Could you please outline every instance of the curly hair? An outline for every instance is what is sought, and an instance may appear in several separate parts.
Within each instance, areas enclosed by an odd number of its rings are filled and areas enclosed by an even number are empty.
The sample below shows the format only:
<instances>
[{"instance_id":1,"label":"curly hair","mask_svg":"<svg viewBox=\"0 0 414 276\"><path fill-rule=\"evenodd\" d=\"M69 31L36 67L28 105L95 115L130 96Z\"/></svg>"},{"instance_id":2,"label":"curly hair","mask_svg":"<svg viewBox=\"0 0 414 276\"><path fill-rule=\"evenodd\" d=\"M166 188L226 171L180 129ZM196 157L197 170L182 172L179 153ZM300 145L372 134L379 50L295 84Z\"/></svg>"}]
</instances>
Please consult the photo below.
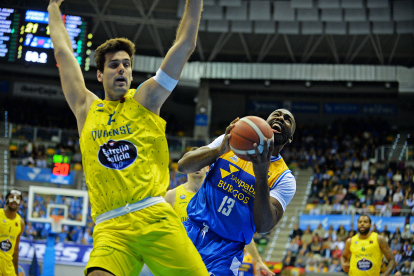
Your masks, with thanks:
<instances>
[{"instance_id":1,"label":"curly hair","mask_svg":"<svg viewBox=\"0 0 414 276\"><path fill-rule=\"evenodd\" d=\"M131 60L131 64L133 64L133 58L135 51L135 46L129 39L123 38L115 38L117 39L112 39L108 40L97 48L95 52L95 59L98 70L102 72L104 71L105 58L105 54L110 53L114 53L120 51L125 51L130 56Z\"/></svg>"}]
</instances>

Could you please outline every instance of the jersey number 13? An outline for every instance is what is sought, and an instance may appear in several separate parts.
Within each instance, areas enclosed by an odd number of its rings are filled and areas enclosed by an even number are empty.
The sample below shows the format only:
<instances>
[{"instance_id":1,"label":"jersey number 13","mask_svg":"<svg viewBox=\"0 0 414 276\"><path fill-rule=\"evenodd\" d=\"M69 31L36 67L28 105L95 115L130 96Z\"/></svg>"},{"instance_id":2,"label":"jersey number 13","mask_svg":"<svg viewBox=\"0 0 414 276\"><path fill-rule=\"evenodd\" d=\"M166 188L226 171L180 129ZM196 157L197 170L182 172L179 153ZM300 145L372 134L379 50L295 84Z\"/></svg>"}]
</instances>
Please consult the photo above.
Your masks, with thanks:
<instances>
[{"instance_id":1,"label":"jersey number 13","mask_svg":"<svg viewBox=\"0 0 414 276\"><path fill-rule=\"evenodd\" d=\"M231 212L233 207L234 207L235 201L234 199L230 198L227 196L225 196L218 210L219 213L221 213L226 216L229 216L230 212ZM227 202L228 205L224 207L224 206Z\"/></svg>"}]
</instances>

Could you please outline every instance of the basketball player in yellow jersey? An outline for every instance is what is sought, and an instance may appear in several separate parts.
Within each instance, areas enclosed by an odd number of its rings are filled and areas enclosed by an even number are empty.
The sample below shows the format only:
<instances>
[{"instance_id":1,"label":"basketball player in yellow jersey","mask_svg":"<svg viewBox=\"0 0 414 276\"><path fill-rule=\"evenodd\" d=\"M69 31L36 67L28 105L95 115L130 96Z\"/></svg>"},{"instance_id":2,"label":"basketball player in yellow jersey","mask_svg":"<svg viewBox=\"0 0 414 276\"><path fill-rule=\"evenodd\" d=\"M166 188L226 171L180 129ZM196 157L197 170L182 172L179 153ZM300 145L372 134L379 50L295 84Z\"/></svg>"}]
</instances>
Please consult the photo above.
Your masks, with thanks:
<instances>
[{"instance_id":1,"label":"basketball player in yellow jersey","mask_svg":"<svg viewBox=\"0 0 414 276\"><path fill-rule=\"evenodd\" d=\"M59 70L64 95L77 120L84 170L92 208L92 217L96 225L93 235L93 247L88 264L85 269L85 275L95 276L104 275L138 275L144 263L157 275L209 275L200 256L187 235L180 220L169 204L163 198L169 184L169 173L168 169L169 157L167 141L165 134L166 121L159 117L161 107L176 85L186 62L195 48L202 7L202 0L187 0L182 20L178 28L175 42L154 77L141 84L137 89L130 89L132 78L132 69L135 45L127 39L112 39L99 46L95 52L98 81L102 83L105 91L105 100L101 100L87 89L81 70L74 55L71 42L61 17L60 6L63 0L50 0L48 8L50 33Z\"/></svg>"},{"instance_id":2,"label":"basketball player in yellow jersey","mask_svg":"<svg viewBox=\"0 0 414 276\"><path fill-rule=\"evenodd\" d=\"M0 209L0 276L14 276L18 275L19 244L21 235L23 233L25 225L23 220L17 212L19 208L21 200L21 192L16 190L10 190L5 197L6 203L6 209Z\"/></svg>"},{"instance_id":3,"label":"basketball player in yellow jersey","mask_svg":"<svg viewBox=\"0 0 414 276\"><path fill-rule=\"evenodd\" d=\"M174 210L180 218L182 223L188 219L186 208L188 204L191 199L200 188L205 178L207 171L208 173L209 167L207 166L198 171L194 172L187 175L189 181L179 186L174 189L170 190L166 193L165 198L166 202L170 203Z\"/></svg>"},{"instance_id":4,"label":"basketball player in yellow jersey","mask_svg":"<svg viewBox=\"0 0 414 276\"><path fill-rule=\"evenodd\" d=\"M385 238L374 232L370 232L371 226L371 220L369 216L365 215L361 215L358 220L358 233L351 238L347 239L344 250L341 257L341 265L344 272L349 273L350 276L376 276L380 275L382 261L384 254L388 262L388 265L385 272L381 276L389 276L395 268L396 264L393 254Z\"/></svg>"}]
</instances>

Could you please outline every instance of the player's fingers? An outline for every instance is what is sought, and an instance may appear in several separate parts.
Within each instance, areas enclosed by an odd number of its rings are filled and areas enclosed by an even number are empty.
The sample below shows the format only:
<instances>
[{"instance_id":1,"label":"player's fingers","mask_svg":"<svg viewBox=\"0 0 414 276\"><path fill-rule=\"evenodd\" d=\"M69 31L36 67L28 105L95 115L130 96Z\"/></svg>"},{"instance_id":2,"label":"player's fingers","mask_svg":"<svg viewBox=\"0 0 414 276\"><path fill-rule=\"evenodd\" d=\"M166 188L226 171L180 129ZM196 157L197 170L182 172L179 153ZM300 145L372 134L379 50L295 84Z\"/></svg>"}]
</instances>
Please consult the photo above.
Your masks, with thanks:
<instances>
[{"instance_id":1,"label":"player's fingers","mask_svg":"<svg viewBox=\"0 0 414 276\"><path fill-rule=\"evenodd\" d=\"M272 154L274 150L274 139L271 139L270 142L269 150L268 154L268 158L271 158Z\"/></svg>"},{"instance_id":2,"label":"player's fingers","mask_svg":"<svg viewBox=\"0 0 414 276\"><path fill-rule=\"evenodd\" d=\"M255 142L253 145L255 151L256 157L257 160L261 160L261 154L258 146Z\"/></svg>"},{"instance_id":3,"label":"player's fingers","mask_svg":"<svg viewBox=\"0 0 414 276\"><path fill-rule=\"evenodd\" d=\"M245 155L248 160L249 161L253 163L255 162L255 160L250 154L246 152L246 154Z\"/></svg>"},{"instance_id":4,"label":"player's fingers","mask_svg":"<svg viewBox=\"0 0 414 276\"><path fill-rule=\"evenodd\" d=\"M231 122L231 124L235 124L238 120L239 122L239 117L236 118L236 119Z\"/></svg>"}]
</instances>

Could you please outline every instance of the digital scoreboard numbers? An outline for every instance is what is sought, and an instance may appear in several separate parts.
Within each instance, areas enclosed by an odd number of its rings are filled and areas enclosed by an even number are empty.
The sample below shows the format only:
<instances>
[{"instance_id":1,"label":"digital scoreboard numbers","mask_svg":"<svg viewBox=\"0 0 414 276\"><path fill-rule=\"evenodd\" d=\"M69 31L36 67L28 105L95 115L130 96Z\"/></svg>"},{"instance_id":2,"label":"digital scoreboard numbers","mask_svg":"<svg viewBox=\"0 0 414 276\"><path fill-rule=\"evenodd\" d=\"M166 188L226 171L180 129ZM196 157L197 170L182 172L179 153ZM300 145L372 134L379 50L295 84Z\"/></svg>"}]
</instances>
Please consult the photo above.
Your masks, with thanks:
<instances>
[{"instance_id":1,"label":"digital scoreboard numbers","mask_svg":"<svg viewBox=\"0 0 414 276\"><path fill-rule=\"evenodd\" d=\"M55 176L61 176L65 177L69 175L70 171L70 167L67 156L63 157L62 155L54 155L53 157L52 170L52 174Z\"/></svg>"},{"instance_id":2,"label":"digital scoreboard numbers","mask_svg":"<svg viewBox=\"0 0 414 276\"><path fill-rule=\"evenodd\" d=\"M31 10L17 10L4 8L0 8L0 61L14 62L28 65L44 67L47 66L56 66L53 49L54 47L50 37L49 20L48 12ZM92 43L90 40L93 35L87 33L88 22L79 16L67 15L62 15L62 19L69 35L75 57L82 69L88 71L90 62L89 56Z\"/></svg>"}]
</instances>

